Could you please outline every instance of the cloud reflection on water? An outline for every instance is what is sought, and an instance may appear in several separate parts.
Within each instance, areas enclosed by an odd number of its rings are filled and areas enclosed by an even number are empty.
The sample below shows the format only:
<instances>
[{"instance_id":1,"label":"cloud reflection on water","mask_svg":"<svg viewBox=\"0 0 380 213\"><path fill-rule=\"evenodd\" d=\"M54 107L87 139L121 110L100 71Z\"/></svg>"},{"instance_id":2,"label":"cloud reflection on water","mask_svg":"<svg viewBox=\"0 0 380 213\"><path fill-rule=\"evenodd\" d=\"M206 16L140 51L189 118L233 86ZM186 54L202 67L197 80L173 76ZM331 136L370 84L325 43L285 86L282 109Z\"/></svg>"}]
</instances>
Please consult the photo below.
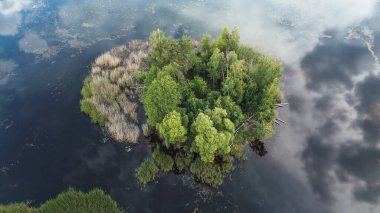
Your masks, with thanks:
<instances>
[{"instance_id":1,"label":"cloud reflection on water","mask_svg":"<svg viewBox=\"0 0 380 213\"><path fill-rule=\"evenodd\" d=\"M32 0L3 0L1 1L0 2L0 35L13 35L17 33L19 25L22 23L22 15L20 14L22 10L28 9L32 2Z\"/></svg>"}]
</instances>

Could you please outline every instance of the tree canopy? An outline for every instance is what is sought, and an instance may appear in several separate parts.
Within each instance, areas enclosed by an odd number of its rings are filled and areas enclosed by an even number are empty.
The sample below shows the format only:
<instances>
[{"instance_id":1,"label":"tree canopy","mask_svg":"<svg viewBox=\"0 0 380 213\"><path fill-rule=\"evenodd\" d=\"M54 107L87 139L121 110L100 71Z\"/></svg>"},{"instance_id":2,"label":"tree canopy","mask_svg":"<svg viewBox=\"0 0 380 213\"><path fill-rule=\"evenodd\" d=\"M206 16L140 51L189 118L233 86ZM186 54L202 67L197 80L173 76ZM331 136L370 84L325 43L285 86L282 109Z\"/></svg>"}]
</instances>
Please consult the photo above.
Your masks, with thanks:
<instances>
[{"instance_id":1,"label":"tree canopy","mask_svg":"<svg viewBox=\"0 0 380 213\"><path fill-rule=\"evenodd\" d=\"M159 146L160 152L154 151L153 158L162 160L154 162L164 165L172 165L164 162L173 162L166 156L171 154L176 163L178 159L188 158L196 163L191 164L191 171L196 175L198 179L211 185L219 185L222 181L218 179L208 178L204 176L207 172L203 169L214 169L216 175L221 178L224 174L218 166L229 156L242 156L235 152L242 149L234 147L234 142L239 147L251 141L270 137L273 133L273 123L276 116L275 105L279 92L279 80L281 76L281 67L275 60L239 43L240 37L238 29L234 28L230 33L225 27L218 38L213 39L209 34L203 35L198 45L187 36L177 40L170 39L161 31L154 31L150 37L151 49L148 58L150 69L144 82L143 104L150 125L157 130L162 139L163 146ZM185 165L183 160L178 160L178 170L183 170ZM187 153L180 158L172 153Z\"/></svg>"},{"instance_id":2,"label":"tree canopy","mask_svg":"<svg viewBox=\"0 0 380 213\"><path fill-rule=\"evenodd\" d=\"M181 118L181 114L175 111L172 111L165 116L162 122L157 125L157 129L158 129L160 135L171 144L175 144L184 142L186 140L186 136L187 130L182 124Z\"/></svg>"},{"instance_id":3,"label":"tree canopy","mask_svg":"<svg viewBox=\"0 0 380 213\"><path fill-rule=\"evenodd\" d=\"M142 103L143 101L145 111L148 118L148 123L153 126L162 121L166 114L176 109L181 99L181 95L179 91L177 82L169 75L163 72L159 72L157 76L146 89L143 96Z\"/></svg>"}]
</instances>

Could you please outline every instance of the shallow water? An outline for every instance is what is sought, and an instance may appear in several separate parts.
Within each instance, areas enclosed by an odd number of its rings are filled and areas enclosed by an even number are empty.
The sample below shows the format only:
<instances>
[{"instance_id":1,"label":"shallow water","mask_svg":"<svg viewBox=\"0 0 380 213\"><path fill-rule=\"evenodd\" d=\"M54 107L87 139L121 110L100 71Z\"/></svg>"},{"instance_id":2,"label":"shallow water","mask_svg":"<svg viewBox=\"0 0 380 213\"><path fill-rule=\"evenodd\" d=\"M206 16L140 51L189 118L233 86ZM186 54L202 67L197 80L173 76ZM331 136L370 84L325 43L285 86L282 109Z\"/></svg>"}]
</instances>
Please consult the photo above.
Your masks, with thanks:
<instances>
[{"instance_id":1,"label":"shallow water","mask_svg":"<svg viewBox=\"0 0 380 213\"><path fill-rule=\"evenodd\" d=\"M36 205L55 196L69 187L86 190L96 187L104 188L124 208L131 212L176 212L180 211L221 212L380 212L380 83L378 55L380 50L379 3L374 0L355 2L348 0L338 0L333 3L310 0L301 2L268 0L254 2L246 0L234 1L182 1L178 0L144 1L93 1L87 0L79 1L5 0L0 3L0 203L5 203L29 200ZM80 112L79 105L81 85L95 57L108 49L125 43L132 39L146 39L150 32L158 27L174 38L186 33L197 38L206 31L214 35L224 26L239 26L242 41L280 59L284 65L283 86L285 102L289 102L289 107L281 108L279 117L287 123L278 128L275 137L266 143L268 154L262 158L246 148L247 160L236 164L236 168L220 188L214 189L195 183L186 175L162 174L156 182L143 189L138 186L133 172L144 157L151 155L144 141L137 145L119 144L107 138L99 127L92 125L87 117Z\"/></svg>"}]
</instances>

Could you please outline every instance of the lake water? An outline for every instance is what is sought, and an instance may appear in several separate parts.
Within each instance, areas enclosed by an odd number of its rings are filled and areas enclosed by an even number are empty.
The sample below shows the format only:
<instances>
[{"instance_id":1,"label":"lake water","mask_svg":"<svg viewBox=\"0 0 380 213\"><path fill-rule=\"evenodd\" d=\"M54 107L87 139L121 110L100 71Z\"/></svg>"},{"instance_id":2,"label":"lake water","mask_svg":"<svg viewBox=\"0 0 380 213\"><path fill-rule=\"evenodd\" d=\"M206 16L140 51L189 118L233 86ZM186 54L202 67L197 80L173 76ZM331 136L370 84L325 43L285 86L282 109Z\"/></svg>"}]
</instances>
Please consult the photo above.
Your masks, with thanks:
<instances>
[{"instance_id":1,"label":"lake water","mask_svg":"<svg viewBox=\"0 0 380 213\"><path fill-rule=\"evenodd\" d=\"M380 212L380 65L379 61L380 53L380 3L375 0L354 1L350 0L325 1L311 0L301 1L283 0L238 1L174 0L144 1L106 0L50 0L2 0L0 4L0 204L29 200L36 206L70 187L83 190L99 187L105 190L128 212L351 212ZM270 140L265 142L268 152L264 157L260 157L247 148L246 153L248 160L237 163L235 169L220 188L214 189L193 182L187 175L161 174L157 182L142 188L138 185L133 171L150 152L145 141L137 145L119 144L107 138L100 128L91 124L89 118L80 112L79 105L81 85L95 57L108 49L135 39L146 39L151 31L160 28L173 37L178 37L186 33L198 39L205 31L215 36L223 26L236 26L240 29L241 41L281 60L284 70L282 85L285 100L290 106L280 109L279 117L287 123L277 127L277 134Z\"/></svg>"}]
</instances>

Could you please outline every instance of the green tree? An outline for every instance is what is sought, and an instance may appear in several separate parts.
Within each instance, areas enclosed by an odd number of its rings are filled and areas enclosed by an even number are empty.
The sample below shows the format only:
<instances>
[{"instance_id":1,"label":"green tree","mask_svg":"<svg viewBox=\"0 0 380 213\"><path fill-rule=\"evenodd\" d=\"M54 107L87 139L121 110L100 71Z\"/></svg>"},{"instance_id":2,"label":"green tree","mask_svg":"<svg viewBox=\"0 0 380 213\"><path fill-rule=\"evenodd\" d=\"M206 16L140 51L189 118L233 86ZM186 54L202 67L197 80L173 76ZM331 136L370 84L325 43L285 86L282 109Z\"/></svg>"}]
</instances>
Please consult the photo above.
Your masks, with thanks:
<instances>
[{"instance_id":1,"label":"green tree","mask_svg":"<svg viewBox=\"0 0 380 213\"><path fill-rule=\"evenodd\" d=\"M170 144L176 144L184 142L186 139L187 130L186 129L182 124L181 118L181 114L175 111L172 111L165 116L162 122L157 125L157 128L161 136L164 137L166 146L168 147L170 142Z\"/></svg>"},{"instance_id":2,"label":"green tree","mask_svg":"<svg viewBox=\"0 0 380 213\"><path fill-rule=\"evenodd\" d=\"M146 89L145 93L144 93L142 101L144 105L145 112L148 118L148 122L151 126L155 126L157 123L161 122L165 115L170 112L176 109L181 99L181 95L178 88L178 85L172 77L165 73L161 72L158 75Z\"/></svg>"},{"instance_id":3,"label":"green tree","mask_svg":"<svg viewBox=\"0 0 380 213\"><path fill-rule=\"evenodd\" d=\"M267 57L262 57L254 70L248 73L247 88L245 94L244 110L249 114L255 113L257 115L256 118L259 122L272 122L276 115L275 108L275 100L279 90L279 83L278 81L281 76L281 67L276 61L272 59Z\"/></svg>"},{"instance_id":4,"label":"green tree","mask_svg":"<svg viewBox=\"0 0 380 213\"><path fill-rule=\"evenodd\" d=\"M237 27L234 27L230 35L229 40L229 50L232 51L237 51L237 50L239 46L240 36L239 31Z\"/></svg>"},{"instance_id":5,"label":"green tree","mask_svg":"<svg viewBox=\"0 0 380 213\"><path fill-rule=\"evenodd\" d=\"M192 79L193 85L193 89L195 93L196 97L201 98L205 97L207 95L208 89L207 83L203 78L199 76L195 76L193 80Z\"/></svg>"},{"instance_id":6,"label":"green tree","mask_svg":"<svg viewBox=\"0 0 380 213\"><path fill-rule=\"evenodd\" d=\"M231 33L230 34L227 27L224 27L219 37L215 40L213 45L215 49L216 48L219 48L221 51L222 52L226 54L230 51L235 51L237 50L239 46L239 42L240 38L239 31L237 27L234 27Z\"/></svg>"},{"instance_id":7,"label":"green tree","mask_svg":"<svg viewBox=\"0 0 380 213\"><path fill-rule=\"evenodd\" d=\"M223 93L223 95L232 97L235 102L237 103L241 103L243 101L245 90L246 85L243 80L237 79L232 77L228 77L223 81L221 90Z\"/></svg>"},{"instance_id":8,"label":"green tree","mask_svg":"<svg viewBox=\"0 0 380 213\"><path fill-rule=\"evenodd\" d=\"M206 34L203 35L200 42L201 49L201 53L202 57L206 60L208 60L211 55L212 51L211 43L211 39L212 39L210 35L206 33Z\"/></svg>"},{"instance_id":9,"label":"green tree","mask_svg":"<svg viewBox=\"0 0 380 213\"><path fill-rule=\"evenodd\" d=\"M213 107L217 107L222 108L226 110L229 117L234 123L236 125L243 121L245 117L239 105L234 102L230 96L221 96L216 99L213 105Z\"/></svg>"},{"instance_id":10,"label":"green tree","mask_svg":"<svg viewBox=\"0 0 380 213\"><path fill-rule=\"evenodd\" d=\"M164 66L174 62L181 66L183 72L187 72L196 62L196 56L193 50L193 46L191 38L187 36L183 36L180 40L174 40L167 38L163 32L158 30L151 33L150 38L151 51L150 52L148 61L149 61L151 66L155 66L159 68L163 68Z\"/></svg>"},{"instance_id":11,"label":"green tree","mask_svg":"<svg viewBox=\"0 0 380 213\"><path fill-rule=\"evenodd\" d=\"M239 45L239 46L236 52L239 60L243 60L244 61L246 65L248 70L253 70L255 66L262 57L264 57L263 54L262 54L256 50L250 47L242 45Z\"/></svg>"},{"instance_id":12,"label":"green tree","mask_svg":"<svg viewBox=\"0 0 380 213\"><path fill-rule=\"evenodd\" d=\"M219 131L227 131L231 133L234 133L235 129L235 127L232 121L228 118L228 114L226 110L222 108L216 107L212 110L209 109L205 110L205 114L209 116L211 119L215 128ZM227 123L227 127L226 125Z\"/></svg>"},{"instance_id":13,"label":"green tree","mask_svg":"<svg viewBox=\"0 0 380 213\"><path fill-rule=\"evenodd\" d=\"M222 53L226 53L228 51L229 39L230 35L227 27L224 27L219 37L215 39L214 43L213 44L213 48L219 48Z\"/></svg>"},{"instance_id":14,"label":"green tree","mask_svg":"<svg viewBox=\"0 0 380 213\"><path fill-rule=\"evenodd\" d=\"M186 80L185 79L185 77L182 71L181 72L181 67L176 63L174 62L167 65L162 68L162 72L164 72L168 74L177 80L178 82Z\"/></svg>"},{"instance_id":15,"label":"green tree","mask_svg":"<svg viewBox=\"0 0 380 213\"><path fill-rule=\"evenodd\" d=\"M246 68L245 61L243 60L238 60L238 58L237 54L233 51L228 53L228 60L229 68L227 72L227 76L225 80L223 81L222 86L222 91L224 95L232 97L236 103L240 104L244 98L244 94L246 85L244 81L246 77Z\"/></svg>"},{"instance_id":16,"label":"green tree","mask_svg":"<svg viewBox=\"0 0 380 213\"><path fill-rule=\"evenodd\" d=\"M216 80L221 79L224 77L224 73L225 61L224 54L217 48L216 47L213 51L213 52L208 63L208 72L209 76L212 80L213 84L214 87Z\"/></svg>"},{"instance_id":17,"label":"green tree","mask_svg":"<svg viewBox=\"0 0 380 213\"><path fill-rule=\"evenodd\" d=\"M224 155L229 153L231 149L230 150L229 144L232 140L233 136L231 133L224 131L219 133L216 128L213 126L213 122L207 114L200 113L197 117L193 124L193 130L196 135L194 140L193 147L200 155L202 161L207 162L213 162L216 155L221 154L219 155Z\"/></svg>"}]
</instances>

